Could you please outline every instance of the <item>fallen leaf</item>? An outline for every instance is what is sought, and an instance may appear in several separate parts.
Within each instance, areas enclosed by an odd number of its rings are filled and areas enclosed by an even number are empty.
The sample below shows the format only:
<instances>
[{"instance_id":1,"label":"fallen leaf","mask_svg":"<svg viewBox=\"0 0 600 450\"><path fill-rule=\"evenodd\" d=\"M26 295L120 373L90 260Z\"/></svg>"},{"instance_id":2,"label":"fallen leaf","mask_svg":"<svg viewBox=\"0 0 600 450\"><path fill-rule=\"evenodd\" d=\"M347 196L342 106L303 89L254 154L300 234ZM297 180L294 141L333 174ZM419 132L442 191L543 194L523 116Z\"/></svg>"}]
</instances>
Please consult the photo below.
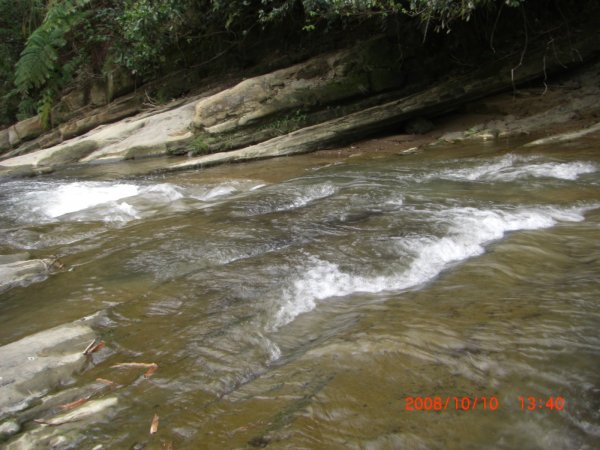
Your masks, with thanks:
<instances>
[{"instance_id":1,"label":"fallen leaf","mask_svg":"<svg viewBox=\"0 0 600 450\"><path fill-rule=\"evenodd\" d=\"M111 368L123 369L124 368L144 368L148 369L149 368L158 365L155 363L138 363L135 362L131 363L122 363L111 366Z\"/></svg>"},{"instance_id":2,"label":"fallen leaf","mask_svg":"<svg viewBox=\"0 0 600 450\"><path fill-rule=\"evenodd\" d=\"M73 418L71 419L60 420L56 419L47 420L41 419L34 419L33 421L37 423L49 426L59 426L64 424L76 422L81 420L83 419L77 418Z\"/></svg>"},{"instance_id":3,"label":"fallen leaf","mask_svg":"<svg viewBox=\"0 0 600 450\"><path fill-rule=\"evenodd\" d=\"M147 369L143 376L146 378L150 378L155 372L158 368L158 364L154 363L122 363L111 366L111 368L123 369L132 368L142 368Z\"/></svg>"},{"instance_id":4,"label":"fallen leaf","mask_svg":"<svg viewBox=\"0 0 600 450\"><path fill-rule=\"evenodd\" d=\"M70 410L75 408L85 403L89 400L90 397L84 397L70 403L65 404L58 406L63 410Z\"/></svg>"},{"instance_id":5,"label":"fallen leaf","mask_svg":"<svg viewBox=\"0 0 600 450\"><path fill-rule=\"evenodd\" d=\"M148 370L144 373L144 377L146 378L150 378L155 372L158 368L158 366L157 364L153 364L152 366L148 368Z\"/></svg>"},{"instance_id":6,"label":"fallen leaf","mask_svg":"<svg viewBox=\"0 0 600 450\"><path fill-rule=\"evenodd\" d=\"M150 429L150 434L152 435L156 433L158 429L159 422L159 418L158 414L155 413L153 417Z\"/></svg>"},{"instance_id":7,"label":"fallen leaf","mask_svg":"<svg viewBox=\"0 0 600 450\"><path fill-rule=\"evenodd\" d=\"M84 355L88 355L96 352L100 350L105 347L105 343L104 341L100 341L100 342L86 352L85 351Z\"/></svg>"},{"instance_id":8,"label":"fallen leaf","mask_svg":"<svg viewBox=\"0 0 600 450\"><path fill-rule=\"evenodd\" d=\"M83 352L84 355L87 355L91 348L93 348L97 341L95 338L92 342L90 342Z\"/></svg>"}]
</instances>

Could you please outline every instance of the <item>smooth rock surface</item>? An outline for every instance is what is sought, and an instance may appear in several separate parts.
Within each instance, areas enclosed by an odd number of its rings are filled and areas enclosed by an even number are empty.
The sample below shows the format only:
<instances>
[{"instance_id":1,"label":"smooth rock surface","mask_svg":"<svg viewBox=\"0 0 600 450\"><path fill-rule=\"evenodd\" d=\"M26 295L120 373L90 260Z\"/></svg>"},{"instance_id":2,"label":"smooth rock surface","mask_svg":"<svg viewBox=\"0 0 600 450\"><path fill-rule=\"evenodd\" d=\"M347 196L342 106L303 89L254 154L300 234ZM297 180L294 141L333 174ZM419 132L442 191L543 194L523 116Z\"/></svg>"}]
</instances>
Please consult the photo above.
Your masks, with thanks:
<instances>
[{"instance_id":1,"label":"smooth rock surface","mask_svg":"<svg viewBox=\"0 0 600 450\"><path fill-rule=\"evenodd\" d=\"M600 123L596 123L595 125L577 131L555 135L549 137L536 140L525 145L527 146L531 146L551 144L556 143L567 142L573 140L595 133L600 133Z\"/></svg>"},{"instance_id":2,"label":"smooth rock surface","mask_svg":"<svg viewBox=\"0 0 600 450\"><path fill-rule=\"evenodd\" d=\"M8 255L9 262L3 263L0 258L0 292L2 292L16 286L25 286L37 281L41 281L46 278L52 267L53 261L49 259L36 259L23 261L21 260L10 261L12 255ZM8 258L4 256L1 258ZM18 256L12 257L17 258Z\"/></svg>"},{"instance_id":3,"label":"smooth rock surface","mask_svg":"<svg viewBox=\"0 0 600 450\"><path fill-rule=\"evenodd\" d=\"M20 431L21 427L16 421L12 420L7 421L0 424L0 442L16 434Z\"/></svg>"},{"instance_id":4,"label":"smooth rock surface","mask_svg":"<svg viewBox=\"0 0 600 450\"><path fill-rule=\"evenodd\" d=\"M10 254L4 255L0 255L0 265L22 261L28 260L30 256L28 252L23 252L21 253Z\"/></svg>"},{"instance_id":5,"label":"smooth rock surface","mask_svg":"<svg viewBox=\"0 0 600 450\"><path fill-rule=\"evenodd\" d=\"M305 62L267 74L245 80L233 87L199 101L196 106L193 122L193 127L212 133L223 133L255 123L275 114L280 118L288 112L303 109L307 110L324 107L329 104L353 98L370 95L401 86L403 80L399 72L400 66L392 47L385 39L378 38L350 50L345 50L326 55L315 57Z\"/></svg>"},{"instance_id":6,"label":"smooth rock surface","mask_svg":"<svg viewBox=\"0 0 600 450\"><path fill-rule=\"evenodd\" d=\"M144 156L156 156L163 155L174 148L185 145L191 140L192 134L188 127L193 115L195 99L190 102L178 107L161 111L154 114L141 114L113 124L100 126L84 135L51 147L16 157L0 161L0 168L12 168L22 166L40 167L45 166L60 166L80 161L87 162L98 160L121 160Z\"/></svg>"},{"instance_id":7,"label":"smooth rock surface","mask_svg":"<svg viewBox=\"0 0 600 450\"><path fill-rule=\"evenodd\" d=\"M111 397L102 399L90 401L82 406L63 414L59 415L47 420L46 424L40 425L33 429L24 433L16 439L6 445L6 450L32 450L54 448L77 448L78 443L83 439L83 435L85 428L90 420L102 420L117 405L118 401L116 397Z\"/></svg>"},{"instance_id":8,"label":"smooth rock surface","mask_svg":"<svg viewBox=\"0 0 600 450\"><path fill-rule=\"evenodd\" d=\"M86 360L83 352L87 345L95 338L95 334L90 326L100 315L96 314L77 321L40 332L17 341L0 347L0 420L28 408L32 402L42 397L50 390L56 386L70 379L73 374L84 367Z\"/></svg>"}]
</instances>

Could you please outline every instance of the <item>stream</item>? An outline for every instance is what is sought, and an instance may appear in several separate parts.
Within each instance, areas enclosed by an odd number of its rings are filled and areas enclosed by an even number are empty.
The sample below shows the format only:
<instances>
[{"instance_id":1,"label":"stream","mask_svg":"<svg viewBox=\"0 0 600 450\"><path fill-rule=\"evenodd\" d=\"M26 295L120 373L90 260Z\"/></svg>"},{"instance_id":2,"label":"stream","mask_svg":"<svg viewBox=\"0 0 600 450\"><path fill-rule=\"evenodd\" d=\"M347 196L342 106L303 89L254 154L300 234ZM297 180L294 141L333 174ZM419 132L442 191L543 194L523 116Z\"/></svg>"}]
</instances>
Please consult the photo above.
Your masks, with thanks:
<instances>
[{"instance_id":1,"label":"stream","mask_svg":"<svg viewBox=\"0 0 600 450\"><path fill-rule=\"evenodd\" d=\"M135 176L137 170L157 162L79 167L32 179L3 181L0 185L0 254L28 252L35 257L58 256L67 268L46 280L0 293L0 345L98 311L106 311L106 318L97 331L107 345L72 383L78 387L101 377L119 382L118 404L101 420L88 427L75 448L163 448L168 440L177 449L279 448L300 449L600 449L600 166L599 139L590 137L571 143L531 149L507 144L477 143L432 147L423 152L402 156L391 153L352 155L329 152L170 174ZM111 368L115 363L136 361L159 364L152 378ZM148 431L154 413L160 415L160 430L152 437Z\"/></svg>"}]
</instances>

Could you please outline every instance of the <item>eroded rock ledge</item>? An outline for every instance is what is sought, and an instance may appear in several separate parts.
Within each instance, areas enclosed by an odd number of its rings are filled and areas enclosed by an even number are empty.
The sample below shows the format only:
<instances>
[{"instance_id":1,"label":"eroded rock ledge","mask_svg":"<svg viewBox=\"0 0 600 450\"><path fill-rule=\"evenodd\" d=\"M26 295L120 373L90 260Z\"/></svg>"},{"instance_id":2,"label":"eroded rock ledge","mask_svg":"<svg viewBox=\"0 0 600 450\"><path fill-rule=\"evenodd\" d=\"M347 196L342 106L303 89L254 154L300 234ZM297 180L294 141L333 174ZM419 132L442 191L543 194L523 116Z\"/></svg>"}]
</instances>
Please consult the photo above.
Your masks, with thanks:
<instances>
[{"instance_id":1,"label":"eroded rock ledge","mask_svg":"<svg viewBox=\"0 0 600 450\"><path fill-rule=\"evenodd\" d=\"M316 57L300 64L246 80L232 87L218 92L208 91L194 98L181 100L159 109L96 128L83 135L44 149L0 161L0 175L28 175L50 171L54 168L77 163L112 162L143 157L186 154L190 158L166 163L162 170L181 170L218 164L309 152L345 143L389 130L414 117L433 117L456 109L468 102L503 91L513 89L520 84L597 59L600 52L600 33L587 31L580 34L579 38L557 42L550 51L546 44L528 50L526 59L519 50L512 57L493 62L467 74L458 75L450 73L442 79L405 83L406 63L386 38L378 38L351 49ZM488 129L472 134L482 138L499 137L503 130ZM421 68L434 74L438 72L432 60Z\"/></svg>"}]
</instances>

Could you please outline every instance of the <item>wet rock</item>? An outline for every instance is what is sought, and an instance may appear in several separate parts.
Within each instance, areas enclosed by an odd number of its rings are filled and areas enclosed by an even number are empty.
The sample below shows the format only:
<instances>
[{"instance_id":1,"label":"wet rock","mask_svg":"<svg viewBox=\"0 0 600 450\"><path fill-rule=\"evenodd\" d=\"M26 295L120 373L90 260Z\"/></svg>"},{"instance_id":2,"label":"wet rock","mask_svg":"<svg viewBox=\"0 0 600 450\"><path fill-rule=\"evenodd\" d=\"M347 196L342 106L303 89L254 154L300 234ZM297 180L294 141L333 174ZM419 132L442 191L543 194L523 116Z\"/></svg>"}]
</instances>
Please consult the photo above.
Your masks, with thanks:
<instances>
[{"instance_id":1,"label":"wet rock","mask_svg":"<svg viewBox=\"0 0 600 450\"><path fill-rule=\"evenodd\" d=\"M45 167L62 166L80 161L88 162L98 160L121 160L144 156L155 156L164 155L173 149L186 145L191 140L192 134L187 128L193 115L195 99L186 104L150 114L143 114L112 124L99 127L82 136L65 141L57 145L30 153L0 161L0 169L16 169L27 166L38 170ZM67 136L78 133L87 128L108 119L106 117L90 116L79 121L61 126L60 130ZM128 107L113 112L117 115L130 113ZM102 114L112 114L109 109Z\"/></svg>"},{"instance_id":2,"label":"wet rock","mask_svg":"<svg viewBox=\"0 0 600 450\"><path fill-rule=\"evenodd\" d=\"M18 341L0 347L0 420L13 415L28 408L33 402L41 398L56 386L69 380L73 374L82 369L86 362L86 358L83 354L83 350L95 338L95 334L90 325L100 318L98 314L75 322L53 328L24 338Z\"/></svg>"},{"instance_id":3,"label":"wet rock","mask_svg":"<svg viewBox=\"0 0 600 450\"><path fill-rule=\"evenodd\" d=\"M73 124L69 127L62 127L60 130L63 139L67 139L91 130L103 124L112 123L118 120L132 116L140 111L143 105L140 99L134 96L130 96L115 101L106 107L98 110L96 112L78 120L70 122Z\"/></svg>"},{"instance_id":4,"label":"wet rock","mask_svg":"<svg viewBox=\"0 0 600 450\"><path fill-rule=\"evenodd\" d=\"M2 167L0 164L0 179L26 178L35 176L35 168L31 165L21 165L13 167Z\"/></svg>"},{"instance_id":5,"label":"wet rock","mask_svg":"<svg viewBox=\"0 0 600 450\"><path fill-rule=\"evenodd\" d=\"M41 123L39 115L16 123L13 127L15 134L16 138L11 143L13 146L21 142L38 136L44 132L44 128Z\"/></svg>"},{"instance_id":6,"label":"wet rock","mask_svg":"<svg viewBox=\"0 0 600 450\"><path fill-rule=\"evenodd\" d=\"M77 403L83 399L90 399L95 396L99 396L111 389L114 386L99 382L95 382L82 387L80 386L60 391L54 394L43 397L39 403L38 402L32 407L18 414L14 419L19 423L26 423L35 420L50 420L56 414L63 411L62 405ZM86 403L85 400L82 405Z\"/></svg>"},{"instance_id":7,"label":"wet rock","mask_svg":"<svg viewBox=\"0 0 600 450\"><path fill-rule=\"evenodd\" d=\"M73 89L72 91L62 97L61 101L64 105L67 111L75 111L85 106L86 102L86 92L82 89Z\"/></svg>"},{"instance_id":8,"label":"wet rock","mask_svg":"<svg viewBox=\"0 0 600 450\"><path fill-rule=\"evenodd\" d=\"M20 253L5 255L0 255L0 265L2 265L17 262L26 260L30 257L29 253L23 252L24 253Z\"/></svg>"},{"instance_id":9,"label":"wet rock","mask_svg":"<svg viewBox=\"0 0 600 450\"><path fill-rule=\"evenodd\" d=\"M464 140L465 140L465 133L460 131L456 131L458 132L449 132L440 137L438 141L442 142L453 143L460 142Z\"/></svg>"},{"instance_id":10,"label":"wet rock","mask_svg":"<svg viewBox=\"0 0 600 450\"><path fill-rule=\"evenodd\" d=\"M220 133L229 132L236 128L246 126L277 115L279 120L283 114L300 109L310 110L345 100L370 95L401 86L403 80L399 73L400 65L396 58L389 56L395 52L393 46L384 39L378 38L350 50L345 50L313 58L303 63L243 81L235 86L198 102L196 106L193 127L212 133Z\"/></svg>"},{"instance_id":11,"label":"wet rock","mask_svg":"<svg viewBox=\"0 0 600 450\"><path fill-rule=\"evenodd\" d=\"M600 123L597 123L592 126L572 132L564 133L536 140L529 143L524 146L533 146L551 144L559 143L563 142L567 142L595 133L600 133Z\"/></svg>"},{"instance_id":12,"label":"wet rock","mask_svg":"<svg viewBox=\"0 0 600 450\"><path fill-rule=\"evenodd\" d=\"M16 421L12 420L8 420L0 424L0 442L1 442L16 434L20 431L21 427Z\"/></svg>"},{"instance_id":13,"label":"wet rock","mask_svg":"<svg viewBox=\"0 0 600 450\"><path fill-rule=\"evenodd\" d=\"M11 147L9 137L9 130L7 129L2 129L4 130L0 130L0 154L5 150L9 149Z\"/></svg>"},{"instance_id":14,"label":"wet rock","mask_svg":"<svg viewBox=\"0 0 600 450\"><path fill-rule=\"evenodd\" d=\"M540 50L531 54L531 59L522 65L517 73L513 73L509 70L500 70L499 63L492 64L461 78L452 79L416 94L362 110L310 126L237 150L189 158L186 162L168 165L164 170L172 171L211 166L219 164L252 160L305 153L353 141L386 130L414 117L450 111L474 99L481 98L492 93L501 91L540 75L540 68L535 62L543 58L544 51ZM211 125L198 115L198 110L208 105L201 102L197 105L194 125L209 127L227 124L235 127L238 119L235 118ZM565 47L558 51L551 61L547 61L546 71L552 71L562 68L560 58L573 50ZM441 141L458 142L466 139L465 132L446 134ZM596 41L590 40L581 42L580 50L590 55L596 47ZM553 111L551 115L553 121L569 113ZM523 133L522 124L515 124L514 128L518 134ZM534 117L537 122L548 123L548 117ZM597 96L578 103L597 103ZM572 104L581 110L581 104Z\"/></svg>"},{"instance_id":15,"label":"wet rock","mask_svg":"<svg viewBox=\"0 0 600 450\"><path fill-rule=\"evenodd\" d=\"M93 83L89 93L89 97L90 104L97 106L105 105L108 101L107 96L107 91L105 82L102 80L98 80Z\"/></svg>"},{"instance_id":16,"label":"wet rock","mask_svg":"<svg viewBox=\"0 0 600 450\"><path fill-rule=\"evenodd\" d=\"M105 419L111 412L118 403L117 398L112 397L103 399L91 401L80 407L67 413L56 416L39 425L32 430L28 431L6 445L6 450L32 450L54 448L80 448L79 446L85 438L85 429L91 421L96 421Z\"/></svg>"},{"instance_id":17,"label":"wet rock","mask_svg":"<svg viewBox=\"0 0 600 450\"><path fill-rule=\"evenodd\" d=\"M496 128L491 128L493 129L486 129L479 132L471 136L473 138L478 138L485 141L486 140L494 140L498 138L500 134L500 130Z\"/></svg>"},{"instance_id":18,"label":"wet rock","mask_svg":"<svg viewBox=\"0 0 600 450\"><path fill-rule=\"evenodd\" d=\"M4 291L17 286L26 286L32 283L41 281L46 278L53 267L54 261L50 259L33 259L35 260L18 261L3 263L0 259L0 292Z\"/></svg>"},{"instance_id":19,"label":"wet rock","mask_svg":"<svg viewBox=\"0 0 600 450\"><path fill-rule=\"evenodd\" d=\"M94 129L85 135L42 150L0 161L0 176L32 175L43 166L59 166L76 162L113 162L142 157L172 154L205 153L181 163L166 165L165 172L228 163L304 153L345 144L377 133L390 131L402 123L420 116L432 117L456 110L465 104L554 72L564 70L564 64L576 50L582 61L597 53L598 37L585 35L575 42L561 42L549 56L545 46L533 49L522 65L517 58L495 61L473 72L457 77L448 76L445 81L415 92L419 85L402 90L400 61L389 57L393 50L375 40L364 47L364 51L348 50L314 58L304 63L246 80L226 90L176 102L162 109ZM571 119L577 115L572 111L585 111L597 107L597 94L570 102L568 108L561 108L508 124L487 124L489 131L478 136L445 136L449 141L459 141L466 138L493 139L497 128L499 138L515 136ZM73 132L64 127L65 137L82 129L75 125ZM546 61L543 69L538 65L541 60Z\"/></svg>"}]
</instances>

